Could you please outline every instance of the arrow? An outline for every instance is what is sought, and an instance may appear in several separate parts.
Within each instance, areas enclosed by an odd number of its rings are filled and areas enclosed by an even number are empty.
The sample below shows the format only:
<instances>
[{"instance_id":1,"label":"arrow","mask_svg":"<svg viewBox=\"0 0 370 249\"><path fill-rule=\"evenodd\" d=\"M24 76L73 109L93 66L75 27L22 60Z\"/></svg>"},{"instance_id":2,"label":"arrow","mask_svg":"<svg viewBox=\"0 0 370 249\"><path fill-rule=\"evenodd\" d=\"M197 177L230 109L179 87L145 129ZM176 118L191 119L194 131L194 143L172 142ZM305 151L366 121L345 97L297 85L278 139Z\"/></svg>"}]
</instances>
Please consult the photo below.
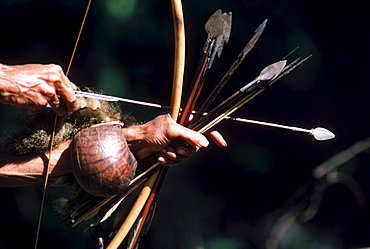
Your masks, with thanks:
<instances>
[{"instance_id":1,"label":"arrow","mask_svg":"<svg viewBox=\"0 0 370 249\"><path fill-rule=\"evenodd\" d=\"M272 127L280 128L289 130L294 131L303 132L313 136L316 140L320 141L332 139L336 136L332 132L324 128L319 127L312 129L306 129L297 127L278 124L248 119L243 118L226 116L224 119L226 119L234 121L254 124ZM135 100L130 99L126 98L112 96L95 93L89 92L79 91L75 91L76 96L89 98L106 101L114 101L140 105L156 108L163 109L169 109L169 106L153 103ZM203 113L203 116L205 116L209 113ZM196 111L192 111L193 114L197 113Z\"/></svg>"}]
</instances>

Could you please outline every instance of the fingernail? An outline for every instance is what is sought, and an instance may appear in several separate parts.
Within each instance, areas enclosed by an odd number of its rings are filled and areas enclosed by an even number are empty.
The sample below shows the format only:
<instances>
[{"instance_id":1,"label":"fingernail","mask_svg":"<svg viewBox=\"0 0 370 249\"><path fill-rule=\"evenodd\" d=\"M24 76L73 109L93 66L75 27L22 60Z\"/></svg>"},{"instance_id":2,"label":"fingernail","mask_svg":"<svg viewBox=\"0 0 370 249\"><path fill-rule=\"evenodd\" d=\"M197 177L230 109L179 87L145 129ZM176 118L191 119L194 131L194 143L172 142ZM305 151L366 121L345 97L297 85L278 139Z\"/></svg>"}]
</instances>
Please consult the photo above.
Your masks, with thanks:
<instances>
[{"instance_id":1,"label":"fingernail","mask_svg":"<svg viewBox=\"0 0 370 249\"><path fill-rule=\"evenodd\" d=\"M181 148L177 150L177 153L181 155L184 155L185 154L185 150Z\"/></svg>"},{"instance_id":2,"label":"fingernail","mask_svg":"<svg viewBox=\"0 0 370 249\"><path fill-rule=\"evenodd\" d=\"M209 145L209 141L203 136L199 142L199 146L202 147L207 147Z\"/></svg>"},{"instance_id":3,"label":"fingernail","mask_svg":"<svg viewBox=\"0 0 370 249\"><path fill-rule=\"evenodd\" d=\"M161 163L165 163L165 161L164 157L160 156L159 158L158 156L158 162Z\"/></svg>"}]
</instances>

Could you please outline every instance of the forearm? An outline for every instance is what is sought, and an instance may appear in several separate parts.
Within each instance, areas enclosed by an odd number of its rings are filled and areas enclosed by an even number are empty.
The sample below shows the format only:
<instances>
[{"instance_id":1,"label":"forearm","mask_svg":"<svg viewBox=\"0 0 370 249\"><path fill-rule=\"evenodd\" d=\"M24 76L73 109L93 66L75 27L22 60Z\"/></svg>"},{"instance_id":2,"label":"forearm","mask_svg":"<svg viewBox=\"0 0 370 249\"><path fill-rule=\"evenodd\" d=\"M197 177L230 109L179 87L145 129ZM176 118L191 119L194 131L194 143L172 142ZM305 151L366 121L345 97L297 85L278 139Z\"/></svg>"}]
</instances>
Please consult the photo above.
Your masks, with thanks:
<instances>
[{"instance_id":1,"label":"forearm","mask_svg":"<svg viewBox=\"0 0 370 249\"><path fill-rule=\"evenodd\" d=\"M13 187L22 186L39 182L42 182L45 178L45 169L47 166L49 156L49 152L47 152L39 155L21 156L0 156L0 187ZM70 147L72 140L68 140L59 144L53 149L49 169L49 178L58 177L72 173L71 160L71 147ZM145 133L141 126L134 126L130 128L122 128L126 140L131 142L130 150L134 151L137 148L141 148L141 141L144 139Z\"/></svg>"},{"instance_id":2,"label":"forearm","mask_svg":"<svg viewBox=\"0 0 370 249\"><path fill-rule=\"evenodd\" d=\"M45 179L45 173L44 171L47 165L49 153L45 153L37 156L28 156L6 157L0 158L0 187L13 187L26 185L34 183L41 182ZM50 177L57 177L71 173L70 154L70 146L71 140L68 140L57 145L53 150L50 163L49 174Z\"/></svg>"},{"instance_id":3,"label":"forearm","mask_svg":"<svg viewBox=\"0 0 370 249\"><path fill-rule=\"evenodd\" d=\"M176 164L194 154L199 148L208 146L208 140L202 135L179 125L174 122L169 115L161 115L153 120L141 125L127 127L122 129L122 133L130 150L137 160L141 160L156 151L161 151L161 155L158 157L158 161L162 164L170 166ZM0 158L0 186L19 186L41 181L44 179L44 170L46 167L48 159L48 153L29 157L24 157ZM72 139L59 144L54 148L52 153L49 174L52 177L58 177L72 172L71 161L71 150L70 146ZM180 146L176 148L169 146L170 142L176 138L180 138L191 146ZM220 138L220 145L223 140Z\"/></svg>"},{"instance_id":4,"label":"forearm","mask_svg":"<svg viewBox=\"0 0 370 249\"><path fill-rule=\"evenodd\" d=\"M15 84L13 84L13 83L8 76L8 75L11 70L11 68L10 67L0 63L0 102L6 104L11 101L8 100L12 98L12 97L19 89L18 90Z\"/></svg>"},{"instance_id":5,"label":"forearm","mask_svg":"<svg viewBox=\"0 0 370 249\"><path fill-rule=\"evenodd\" d=\"M37 155L23 156L0 156L0 187L14 187L27 185L43 181L45 178L45 169L46 169L49 157L49 152ZM72 140L68 140L59 144L53 149L49 169L49 178L58 177L72 173L71 156L71 147L70 147ZM140 147L143 137L141 136L145 134L140 126L128 128L123 128L125 139L129 139L134 144ZM129 148L133 150L134 146Z\"/></svg>"}]
</instances>

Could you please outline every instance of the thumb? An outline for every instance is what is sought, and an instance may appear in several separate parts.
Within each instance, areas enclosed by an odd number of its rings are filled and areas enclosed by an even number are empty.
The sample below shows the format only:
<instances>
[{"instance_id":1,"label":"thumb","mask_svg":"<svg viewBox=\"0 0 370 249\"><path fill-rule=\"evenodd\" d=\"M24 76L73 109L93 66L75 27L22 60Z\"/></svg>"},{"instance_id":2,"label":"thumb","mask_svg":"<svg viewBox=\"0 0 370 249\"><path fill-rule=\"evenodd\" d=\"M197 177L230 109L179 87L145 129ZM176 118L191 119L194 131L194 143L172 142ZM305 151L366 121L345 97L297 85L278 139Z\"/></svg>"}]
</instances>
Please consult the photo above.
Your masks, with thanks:
<instances>
[{"instance_id":1,"label":"thumb","mask_svg":"<svg viewBox=\"0 0 370 249\"><path fill-rule=\"evenodd\" d=\"M209 142L206 137L201 134L197 132L182 126L176 123L175 122L175 126L171 129L171 133L174 133L169 135L173 136L171 137L179 138L197 147L207 147L209 144Z\"/></svg>"}]
</instances>

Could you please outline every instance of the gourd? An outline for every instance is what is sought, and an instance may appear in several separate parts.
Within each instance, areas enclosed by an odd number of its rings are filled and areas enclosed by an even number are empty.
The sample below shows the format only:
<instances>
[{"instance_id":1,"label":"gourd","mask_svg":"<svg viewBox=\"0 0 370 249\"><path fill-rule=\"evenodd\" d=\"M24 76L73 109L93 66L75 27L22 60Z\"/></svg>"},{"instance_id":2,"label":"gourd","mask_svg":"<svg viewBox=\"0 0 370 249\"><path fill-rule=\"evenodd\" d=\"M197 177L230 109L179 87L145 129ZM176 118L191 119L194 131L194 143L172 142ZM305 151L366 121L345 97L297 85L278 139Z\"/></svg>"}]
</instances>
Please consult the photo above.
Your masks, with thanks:
<instances>
[{"instance_id":1,"label":"gourd","mask_svg":"<svg viewBox=\"0 0 370 249\"><path fill-rule=\"evenodd\" d=\"M125 138L122 132L122 127L109 124L102 124L84 129L75 135L72 145L72 169L76 179L79 184L84 190L93 195L105 197L114 195L120 193L129 185L130 181L134 178L137 165L137 161L128 146Z\"/></svg>"}]
</instances>

